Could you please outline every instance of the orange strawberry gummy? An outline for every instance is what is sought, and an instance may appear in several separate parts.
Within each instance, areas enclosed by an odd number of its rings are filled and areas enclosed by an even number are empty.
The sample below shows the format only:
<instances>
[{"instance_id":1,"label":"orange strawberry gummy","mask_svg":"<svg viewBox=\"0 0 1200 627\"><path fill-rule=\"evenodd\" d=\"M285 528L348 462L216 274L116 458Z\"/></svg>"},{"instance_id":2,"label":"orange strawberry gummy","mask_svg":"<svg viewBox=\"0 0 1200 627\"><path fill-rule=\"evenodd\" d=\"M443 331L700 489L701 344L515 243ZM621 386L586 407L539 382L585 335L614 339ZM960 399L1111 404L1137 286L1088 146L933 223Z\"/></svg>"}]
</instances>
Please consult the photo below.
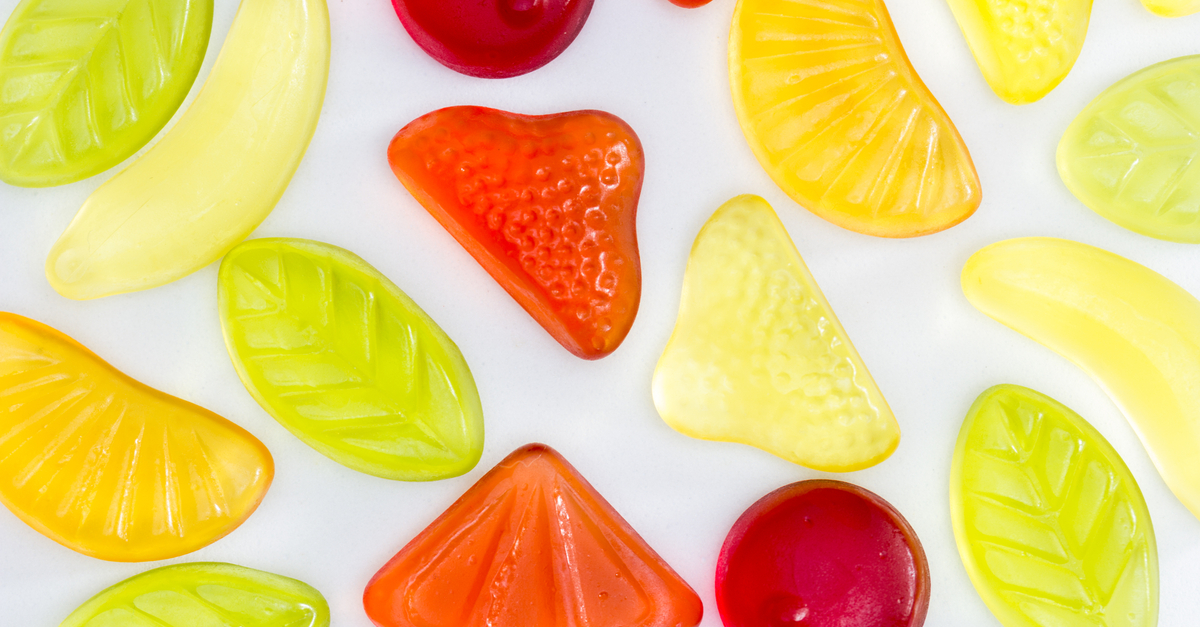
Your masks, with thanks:
<instances>
[{"instance_id":1,"label":"orange strawberry gummy","mask_svg":"<svg viewBox=\"0 0 1200 627\"><path fill-rule=\"evenodd\" d=\"M530 315L569 351L585 359L598 359L616 350L628 332L639 308L641 276L635 228L636 209L644 173L643 151L635 132L618 117L599 111L580 111L541 116L527 116L480 107L462 106L437 110L412 121L393 138L387 155L394 173L411 193Z\"/></svg>"},{"instance_id":2,"label":"orange strawberry gummy","mask_svg":"<svg viewBox=\"0 0 1200 627\"><path fill-rule=\"evenodd\" d=\"M553 627L565 626L612 627L695 627L702 617L702 605L696 594L562 456L545 445L530 444L514 452L481 479L382 568L367 586L363 599L368 616L379 627Z\"/></svg>"}]
</instances>

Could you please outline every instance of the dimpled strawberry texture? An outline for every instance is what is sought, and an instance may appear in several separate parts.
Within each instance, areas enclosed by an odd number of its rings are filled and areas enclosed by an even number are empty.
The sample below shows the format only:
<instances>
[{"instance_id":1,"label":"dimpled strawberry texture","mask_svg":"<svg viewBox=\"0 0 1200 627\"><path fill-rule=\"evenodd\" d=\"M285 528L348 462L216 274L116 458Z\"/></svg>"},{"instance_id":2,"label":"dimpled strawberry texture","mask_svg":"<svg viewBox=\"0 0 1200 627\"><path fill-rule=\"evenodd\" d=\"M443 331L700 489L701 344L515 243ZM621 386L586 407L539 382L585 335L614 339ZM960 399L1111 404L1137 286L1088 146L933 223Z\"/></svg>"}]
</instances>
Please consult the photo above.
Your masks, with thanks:
<instances>
[{"instance_id":1,"label":"dimpled strawberry texture","mask_svg":"<svg viewBox=\"0 0 1200 627\"><path fill-rule=\"evenodd\" d=\"M394 172L419 201L550 334L572 353L589 360L605 356L617 348L628 332L639 306L641 277L635 226L636 209L644 172L643 152L637 136L622 120L604 112L584 111L542 116L526 116L477 107L455 107L429 113L404 128L391 143L388 156Z\"/></svg>"}]
</instances>

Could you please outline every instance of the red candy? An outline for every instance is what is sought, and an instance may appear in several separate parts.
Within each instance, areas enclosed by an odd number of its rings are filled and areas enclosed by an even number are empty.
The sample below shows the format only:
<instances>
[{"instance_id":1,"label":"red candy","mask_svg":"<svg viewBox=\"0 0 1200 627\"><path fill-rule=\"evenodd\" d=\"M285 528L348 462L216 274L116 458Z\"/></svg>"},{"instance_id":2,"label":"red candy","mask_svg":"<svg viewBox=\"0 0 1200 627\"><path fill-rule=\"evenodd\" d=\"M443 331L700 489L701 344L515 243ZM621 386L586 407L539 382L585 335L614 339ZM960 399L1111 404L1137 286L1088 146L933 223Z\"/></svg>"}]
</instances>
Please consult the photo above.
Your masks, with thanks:
<instances>
[{"instance_id":1,"label":"red candy","mask_svg":"<svg viewBox=\"0 0 1200 627\"><path fill-rule=\"evenodd\" d=\"M772 492L751 506L735 523L722 548L716 574L716 597L725 627L919 627L924 622L929 602L930 580L927 560L916 534L901 515L883 499L866 490L841 481L817 480L794 483Z\"/></svg>"},{"instance_id":2,"label":"red candy","mask_svg":"<svg viewBox=\"0 0 1200 627\"><path fill-rule=\"evenodd\" d=\"M393 5L404 27L422 49L439 62L461 73L482 78L503 78L524 74L539 68L557 57L578 35L592 8L593 0L393 0Z\"/></svg>"},{"instance_id":3,"label":"red candy","mask_svg":"<svg viewBox=\"0 0 1200 627\"><path fill-rule=\"evenodd\" d=\"M388 159L399 180L519 304L569 351L588 360L603 357L617 348L633 324L640 298L641 277L635 225L635 214L644 172L643 152L638 138L621 119L600 111L582 111L543 116L526 116L479 107L452 107L423 115L400 131L389 146Z\"/></svg>"}]
</instances>

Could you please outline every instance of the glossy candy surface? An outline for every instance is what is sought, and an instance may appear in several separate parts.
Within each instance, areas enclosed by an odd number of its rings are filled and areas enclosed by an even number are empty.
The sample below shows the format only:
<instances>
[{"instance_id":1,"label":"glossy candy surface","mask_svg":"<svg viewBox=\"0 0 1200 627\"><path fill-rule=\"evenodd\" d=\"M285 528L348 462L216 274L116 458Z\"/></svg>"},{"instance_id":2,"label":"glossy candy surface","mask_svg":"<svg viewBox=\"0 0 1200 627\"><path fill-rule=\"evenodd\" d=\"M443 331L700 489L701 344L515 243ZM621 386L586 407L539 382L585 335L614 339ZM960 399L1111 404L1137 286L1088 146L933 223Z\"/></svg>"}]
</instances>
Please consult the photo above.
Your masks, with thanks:
<instances>
[{"instance_id":1,"label":"glossy candy surface","mask_svg":"<svg viewBox=\"0 0 1200 627\"><path fill-rule=\"evenodd\" d=\"M1200 301L1166 278L1145 267L1104 250L1066 240L1047 238L1021 238L995 243L973 254L962 272L962 288L968 300L982 312L1063 355L1096 379L1126 415L1169 488L1190 511L1200 518L1200 385Z\"/></svg>"},{"instance_id":2,"label":"glossy candy surface","mask_svg":"<svg viewBox=\"0 0 1200 627\"><path fill-rule=\"evenodd\" d=\"M761 165L787 194L818 216L850 230L883 237L913 237L942 230L963 221L977 209L981 198L979 181L965 145L951 121L909 63L881 0L833 0L829 2L797 2L789 0L738 0L729 40L729 64L734 106L744 134Z\"/></svg>"},{"instance_id":3,"label":"glossy candy surface","mask_svg":"<svg viewBox=\"0 0 1200 627\"><path fill-rule=\"evenodd\" d=\"M1126 228L1151 237L1180 242L1200 243L1200 55L1174 59L1145 68L1115 83L1090 102L1065 131L1057 150L1057 168L1065 184L1084 204L1106 218Z\"/></svg>"},{"instance_id":4,"label":"glossy candy surface","mask_svg":"<svg viewBox=\"0 0 1200 627\"><path fill-rule=\"evenodd\" d=\"M474 380L458 348L433 320L387 278L354 254L328 244L296 239L255 239L237 246L222 261L219 283L219 311L229 353L241 379L258 403L302 441L334 460L356 470L391 479L430 480L460 475L476 465L483 447L483 414Z\"/></svg>"},{"instance_id":5,"label":"glossy candy surface","mask_svg":"<svg viewBox=\"0 0 1200 627\"><path fill-rule=\"evenodd\" d=\"M270 573L225 563L190 563L161 567L129 578L101 592L84 603L61 623L60 627L326 627L330 624L330 613L326 601L318 591L302 582Z\"/></svg>"},{"instance_id":6,"label":"glossy candy surface","mask_svg":"<svg viewBox=\"0 0 1200 627\"><path fill-rule=\"evenodd\" d=\"M1039 100L1063 80L1075 62L1083 46L1090 18L1092 0L947 0L985 78L995 93L1010 104L1026 104Z\"/></svg>"},{"instance_id":7,"label":"glossy candy surface","mask_svg":"<svg viewBox=\"0 0 1200 627\"><path fill-rule=\"evenodd\" d=\"M485 78L503 78L525 74L541 67L559 56L574 40L582 28L592 8L593 0L392 0L397 14L408 33L425 52L444 65L463 74Z\"/></svg>"},{"instance_id":8,"label":"glossy candy surface","mask_svg":"<svg viewBox=\"0 0 1200 627\"><path fill-rule=\"evenodd\" d=\"M697 237L689 257L677 324L654 373L653 396L657 411L671 427L694 438L748 443L798 464L826 471L848 471L868 467L888 457L897 446L900 435L894 416L773 210L761 197L746 195L730 200L714 213Z\"/></svg>"},{"instance_id":9,"label":"glossy candy surface","mask_svg":"<svg viewBox=\"0 0 1200 627\"><path fill-rule=\"evenodd\" d=\"M49 327L14 314L0 313L0 501L34 529L75 551L105 560L136 561L167 559L199 549L230 533L256 509L271 481L274 469L270 453L257 439L234 424L206 410L132 380L71 339Z\"/></svg>"},{"instance_id":10,"label":"glossy candy surface","mask_svg":"<svg viewBox=\"0 0 1200 627\"><path fill-rule=\"evenodd\" d=\"M209 39L213 8L212 0L26 0L16 7L0 35L0 180L15 185L35 187L66 184L91 176L118 164L142 147L166 124L186 96L200 68Z\"/></svg>"},{"instance_id":11,"label":"glossy candy surface","mask_svg":"<svg viewBox=\"0 0 1200 627\"><path fill-rule=\"evenodd\" d=\"M526 116L478 107L452 107L423 115L400 131L389 146L388 159L395 174L413 195L526 311L569 351L585 359L601 358L616 349L627 335L639 308L641 280L635 221L644 170L642 146L631 128L613 115L597 111L581 111L542 116Z\"/></svg>"},{"instance_id":12,"label":"glossy candy surface","mask_svg":"<svg viewBox=\"0 0 1200 627\"><path fill-rule=\"evenodd\" d=\"M291 180L314 132L323 101L329 64L330 38L326 0L243 0L225 43L199 95L179 120L153 148L94 192L50 251L46 266L47 279L60 294L72 299L87 299L156 287L187 275L215 261L252 232L272 210Z\"/></svg>"},{"instance_id":13,"label":"glossy candy surface","mask_svg":"<svg viewBox=\"0 0 1200 627\"><path fill-rule=\"evenodd\" d=\"M1157 624L1158 583L1155 539L1148 511L1134 477L1103 436L1077 414L1051 398L1017 385L998 385L982 393L972 406L960 431L953 460L950 487L951 515L959 553L973 584L989 608L1004 627L1036 627L1079 624L1082 616L1088 625L1151 627Z\"/></svg>"},{"instance_id":14,"label":"glossy candy surface","mask_svg":"<svg viewBox=\"0 0 1200 627\"><path fill-rule=\"evenodd\" d=\"M363 596L367 614L378 627L559 627L565 625L587 625L591 627L694 627L701 621L702 604L694 592L562 456L545 445L533 444L518 449L485 475L435 521L408 544L372 578Z\"/></svg>"},{"instance_id":15,"label":"glossy candy surface","mask_svg":"<svg viewBox=\"0 0 1200 627\"><path fill-rule=\"evenodd\" d=\"M840 481L812 480L787 485L760 499L739 517L722 546L716 573L716 597L724 627L920 627L925 620L930 594L930 575L925 553L912 527L890 504L867 490Z\"/></svg>"},{"instance_id":16,"label":"glossy candy surface","mask_svg":"<svg viewBox=\"0 0 1200 627\"><path fill-rule=\"evenodd\" d=\"M1142 4L1151 11L1159 15L1166 17L1179 17L1189 15L1200 11L1200 0L1142 0Z\"/></svg>"}]
</instances>

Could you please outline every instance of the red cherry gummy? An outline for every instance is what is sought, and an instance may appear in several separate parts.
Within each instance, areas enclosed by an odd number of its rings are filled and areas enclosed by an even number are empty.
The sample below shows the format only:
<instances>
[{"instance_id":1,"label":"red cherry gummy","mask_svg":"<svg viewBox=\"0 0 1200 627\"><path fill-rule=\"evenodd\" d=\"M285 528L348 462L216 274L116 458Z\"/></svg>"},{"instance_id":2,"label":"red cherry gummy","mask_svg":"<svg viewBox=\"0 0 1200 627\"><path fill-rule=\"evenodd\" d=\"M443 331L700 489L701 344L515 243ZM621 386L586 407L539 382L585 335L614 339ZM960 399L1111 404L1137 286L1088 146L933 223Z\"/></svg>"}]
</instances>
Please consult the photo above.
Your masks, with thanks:
<instances>
[{"instance_id":1,"label":"red cherry gummy","mask_svg":"<svg viewBox=\"0 0 1200 627\"><path fill-rule=\"evenodd\" d=\"M684 8L697 8L707 4L712 0L670 0L674 5Z\"/></svg>"},{"instance_id":2,"label":"red cherry gummy","mask_svg":"<svg viewBox=\"0 0 1200 627\"><path fill-rule=\"evenodd\" d=\"M571 44L582 28L592 8L593 0L393 0L394 8L405 29L422 49L440 63L460 73L483 78L504 78L528 73L550 62Z\"/></svg>"},{"instance_id":3,"label":"red cherry gummy","mask_svg":"<svg viewBox=\"0 0 1200 627\"><path fill-rule=\"evenodd\" d=\"M841 481L811 480L785 486L760 499L739 518L727 537L719 558L716 576L717 605L725 627L918 627L924 623L929 601L930 579L927 560L916 534L903 517L887 501L864 489Z\"/></svg>"},{"instance_id":4,"label":"red cherry gummy","mask_svg":"<svg viewBox=\"0 0 1200 627\"><path fill-rule=\"evenodd\" d=\"M531 444L515 451L483 477L384 566L369 583L363 596L367 615L378 627L695 627L702 617L702 604L695 593L561 455L545 445Z\"/></svg>"},{"instance_id":5,"label":"red cherry gummy","mask_svg":"<svg viewBox=\"0 0 1200 627\"><path fill-rule=\"evenodd\" d=\"M527 116L479 107L450 107L424 115L403 128L390 143L388 158L394 173L419 202L443 225L512 297L562 345L580 358L595 359L611 353L623 341L635 318L640 300L641 275L635 228L636 210L644 173L643 151L635 132L619 118L600 111L581 111L541 116Z\"/></svg>"}]
</instances>

